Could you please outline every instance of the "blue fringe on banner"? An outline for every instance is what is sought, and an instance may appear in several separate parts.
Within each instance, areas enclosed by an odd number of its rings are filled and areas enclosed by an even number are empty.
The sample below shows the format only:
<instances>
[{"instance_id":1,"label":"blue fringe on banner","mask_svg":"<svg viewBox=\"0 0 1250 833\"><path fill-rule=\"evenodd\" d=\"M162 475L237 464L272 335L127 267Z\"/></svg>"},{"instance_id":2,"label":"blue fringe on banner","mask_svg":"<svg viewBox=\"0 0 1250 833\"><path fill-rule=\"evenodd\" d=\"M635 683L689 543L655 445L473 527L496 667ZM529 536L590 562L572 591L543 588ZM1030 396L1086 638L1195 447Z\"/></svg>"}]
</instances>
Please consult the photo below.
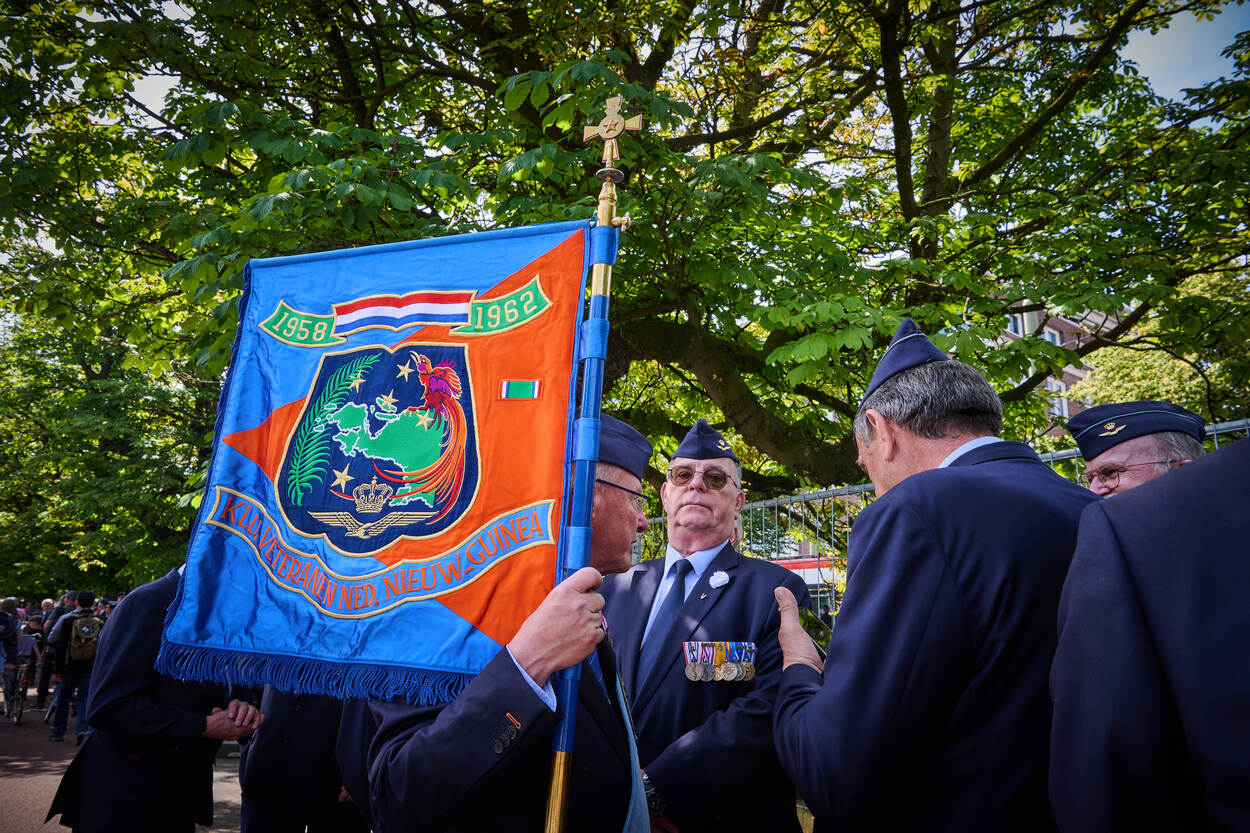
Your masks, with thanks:
<instances>
[{"instance_id":1,"label":"blue fringe on banner","mask_svg":"<svg viewBox=\"0 0 1250 833\"><path fill-rule=\"evenodd\" d=\"M156 667L157 671L180 679L199 682L225 682L231 685L253 686L272 685L280 690L298 694L321 694L343 699L402 699L415 706L428 706L450 702L456 698L474 675L390 666L337 663L296 656L283 657L222 651L218 649L163 646Z\"/></svg>"},{"instance_id":2,"label":"blue fringe on banner","mask_svg":"<svg viewBox=\"0 0 1250 833\"><path fill-rule=\"evenodd\" d=\"M203 647L192 647L169 644L163 634L156 664L157 672L180 679L197 682L223 682L230 685L255 686L271 685L282 691L298 694L321 694L344 700L355 699L404 700L413 706L428 706L452 702L475 676L471 674L371 664L333 662L308 657L265 655ZM176 610L185 585L180 581L176 598L167 610L166 626Z\"/></svg>"}]
</instances>

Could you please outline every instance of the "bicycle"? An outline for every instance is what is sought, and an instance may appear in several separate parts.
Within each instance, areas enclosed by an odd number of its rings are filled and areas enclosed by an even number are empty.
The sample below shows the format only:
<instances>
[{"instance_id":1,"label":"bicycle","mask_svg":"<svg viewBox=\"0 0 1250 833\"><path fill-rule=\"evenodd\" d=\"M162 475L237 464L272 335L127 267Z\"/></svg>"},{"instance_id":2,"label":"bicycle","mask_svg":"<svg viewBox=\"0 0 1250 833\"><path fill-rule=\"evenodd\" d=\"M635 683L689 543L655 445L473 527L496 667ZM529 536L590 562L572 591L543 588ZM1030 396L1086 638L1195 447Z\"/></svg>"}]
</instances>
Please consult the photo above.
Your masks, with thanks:
<instances>
[{"instance_id":1,"label":"bicycle","mask_svg":"<svg viewBox=\"0 0 1250 833\"><path fill-rule=\"evenodd\" d=\"M48 703L44 713L43 722L46 725L50 725L54 719L60 692L59 676L58 676L56 685L49 696ZM70 716L77 719L77 700L71 700L70 707Z\"/></svg>"},{"instance_id":2,"label":"bicycle","mask_svg":"<svg viewBox=\"0 0 1250 833\"><path fill-rule=\"evenodd\" d=\"M55 716L58 701L60 694L60 680L59 675L54 675L55 684L48 698L48 704L44 713L43 722L46 725L51 725Z\"/></svg>"},{"instance_id":3,"label":"bicycle","mask_svg":"<svg viewBox=\"0 0 1250 833\"><path fill-rule=\"evenodd\" d=\"M14 725L19 725L24 709L27 694L31 681L31 668L29 660L19 658L16 668L14 685L13 689L14 695L10 704L9 715Z\"/></svg>"}]
</instances>

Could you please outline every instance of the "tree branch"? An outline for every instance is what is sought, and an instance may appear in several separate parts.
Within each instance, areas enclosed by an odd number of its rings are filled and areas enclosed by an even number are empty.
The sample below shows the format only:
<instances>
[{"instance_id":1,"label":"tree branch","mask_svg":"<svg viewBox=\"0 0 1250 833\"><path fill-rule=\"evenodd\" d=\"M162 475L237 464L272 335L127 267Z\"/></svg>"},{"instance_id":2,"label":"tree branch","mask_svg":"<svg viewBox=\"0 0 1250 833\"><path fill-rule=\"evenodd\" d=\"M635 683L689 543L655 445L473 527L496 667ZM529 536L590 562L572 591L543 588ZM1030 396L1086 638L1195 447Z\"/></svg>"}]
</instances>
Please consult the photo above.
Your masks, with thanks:
<instances>
[{"instance_id":1,"label":"tree branch","mask_svg":"<svg viewBox=\"0 0 1250 833\"><path fill-rule=\"evenodd\" d=\"M801 426L776 416L766 409L744 379L744 370L720 340L706 330L663 320L640 321L617 333L617 340L631 357L678 363L693 372L706 394L749 444L785 465L826 484L858 482L862 475L854 464L856 454L849 434L837 443L830 443Z\"/></svg>"},{"instance_id":2,"label":"tree branch","mask_svg":"<svg viewBox=\"0 0 1250 833\"><path fill-rule=\"evenodd\" d=\"M1137 14L1148 5L1148 0L1136 0L1119 17L1107 33L1099 47L1090 54L1065 88L1052 98L1050 102L992 157L981 165L960 183L961 189L973 187L992 176L1037 138L1045 127L1063 112L1093 77L1095 70L1114 52L1119 39L1133 26Z\"/></svg>"}]
</instances>

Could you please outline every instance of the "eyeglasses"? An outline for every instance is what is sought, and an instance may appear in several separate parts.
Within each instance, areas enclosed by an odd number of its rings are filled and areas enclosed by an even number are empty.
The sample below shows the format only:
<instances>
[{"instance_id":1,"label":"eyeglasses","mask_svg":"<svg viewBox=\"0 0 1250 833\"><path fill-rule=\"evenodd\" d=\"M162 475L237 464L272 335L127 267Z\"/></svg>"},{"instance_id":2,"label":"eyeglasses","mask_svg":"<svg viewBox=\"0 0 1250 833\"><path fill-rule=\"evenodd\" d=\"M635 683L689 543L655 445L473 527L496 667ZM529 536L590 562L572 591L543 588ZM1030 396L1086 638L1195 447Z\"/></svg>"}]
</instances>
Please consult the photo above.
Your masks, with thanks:
<instances>
[{"instance_id":1,"label":"eyeglasses","mask_svg":"<svg viewBox=\"0 0 1250 833\"><path fill-rule=\"evenodd\" d=\"M1092 471L1087 470L1079 476L1079 482L1089 488L1095 480L1101 481L1108 489L1116 489L1121 475L1131 468L1152 465L1171 465L1181 461L1178 460L1163 460L1121 465L1108 465Z\"/></svg>"},{"instance_id":2,"label":"eyeglasses","mask_svg":"<svg viewBox=\"0 0 1250 833\"><path fill-rule=\"evenodd\" d=\"M712 490L719 490L724 488L727 483L732 483L736 488L738 484L723 470L717 467L710 467L701 471L688 466L678 466L667 470L667 480L675 486L682 487L689 485L693 481L695 474L700 474L705 485Z\"/></svg>"},{"instance_id":3,"label":"eyeglasses","mask_svg":"<svg viewBox=\"0 0 1250 833\"><path fill-rule=\"evenodd\" d=\"M646 496L642 493L634 490L606 480L596 478L595 482L607 486L620 490L634 496L633 503L638 513L645 515L647 503L648 503Z\"/></svg>"}]
</instances>

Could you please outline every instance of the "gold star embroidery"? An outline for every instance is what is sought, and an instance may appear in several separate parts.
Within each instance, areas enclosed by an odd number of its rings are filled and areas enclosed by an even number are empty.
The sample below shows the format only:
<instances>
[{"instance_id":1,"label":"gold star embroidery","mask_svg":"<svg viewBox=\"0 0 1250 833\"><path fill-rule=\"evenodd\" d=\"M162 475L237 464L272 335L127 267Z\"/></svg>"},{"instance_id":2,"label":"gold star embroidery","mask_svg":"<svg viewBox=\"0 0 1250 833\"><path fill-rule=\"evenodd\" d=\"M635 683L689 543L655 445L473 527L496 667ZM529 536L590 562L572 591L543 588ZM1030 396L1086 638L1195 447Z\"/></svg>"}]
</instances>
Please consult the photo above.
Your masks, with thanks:
<instances>
[{"instance_id":1,"label":"gold star embroidery","mask_svg":"<svg viewBox=\"0 0 1250 833\"><path fill-rule=\"evenodd\" d=\"M348 473L348 468L346 465L343 471L334 470L335 478L331 488L346 488L347 482L353 479Z\"/></svg>"},{"instance_id":2,"label":"gold star embroidery","mask_svg":"<svg viewBox=\"0 0 1250 833\"><path fill-rule=\"evenodd\" d=\"M358 392L359 387L365 382L364 377L358 376L349 384L353 392Z\"/></svg>"},{"instance_id":3,"label":"gold star embroidery","mask_svg":"<svg viewBox=\"0 0 1250 833\"><path fill-rule=\"evenodd\" d=\"M408 377L415 369L409 366L408 362L405 362L405 364L397 367L398 375L406 381Z\"/></svg>"},{"instance_id":4,"label":"gold star embroidery","mask_svg":"<svg viewBox=\"0 0 1250 833\"><path fill-rule=\"evenodd\" d=\"M398 400L393 395L393 390L384 396L378 397L378 401L385 410L395 410L395 404Z\"/></svg>"},{"instance_id":5,"label":"gold star embroidery","mask_svg":"<svg viewBox=\"0 0 1250 833\"><path fill-rule=\"evenodd\" d=\"M433 418L429 416L427 411L418 411L417 415L418 427L425 429L429 424L433 422Z\"/></svg>"}]
</instances>

